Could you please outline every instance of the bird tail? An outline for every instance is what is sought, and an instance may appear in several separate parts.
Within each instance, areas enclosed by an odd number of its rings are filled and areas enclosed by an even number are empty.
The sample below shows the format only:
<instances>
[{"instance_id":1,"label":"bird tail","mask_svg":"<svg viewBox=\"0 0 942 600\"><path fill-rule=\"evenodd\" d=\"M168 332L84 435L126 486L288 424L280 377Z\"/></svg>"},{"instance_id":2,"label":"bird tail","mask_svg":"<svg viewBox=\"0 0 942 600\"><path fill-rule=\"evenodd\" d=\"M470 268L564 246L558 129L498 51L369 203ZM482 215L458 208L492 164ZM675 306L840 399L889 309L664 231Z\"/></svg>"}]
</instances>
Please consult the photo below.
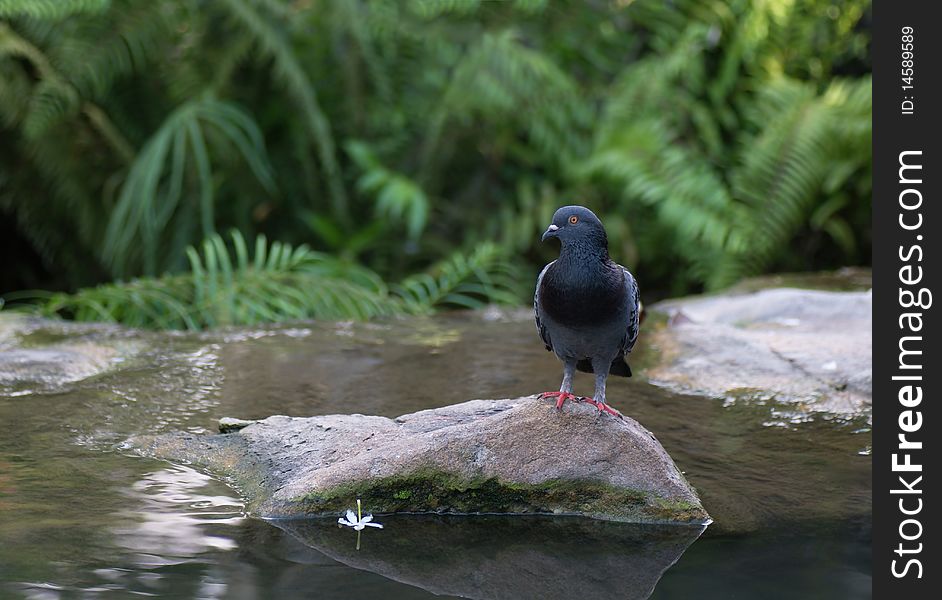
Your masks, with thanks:
<instances>
[{"instance_id":1,"label":"bird tail","mask_svg":"<svg viewBox=\"0 0 942 600\"><path fill-rule=\"evenodd\" d=\"M619 356L612 362L609 370L609 374L618 376L631 377L632 373L630 368L624 356ZM584 359L577 362L577 370L588 373L594 373L590 359Z\"/></svg>"},{"instance_id":2,"label":"bird tail","mask_svg":"<svg viewBox=\"0 0 942 600\"><path fill-rule=\"evenodd\" d=\"M609 373L613 375L627 377L631 377L632 375L631 369L624 356L622 356L617 358L612 362Z\"/></svg>"}]
</instances>

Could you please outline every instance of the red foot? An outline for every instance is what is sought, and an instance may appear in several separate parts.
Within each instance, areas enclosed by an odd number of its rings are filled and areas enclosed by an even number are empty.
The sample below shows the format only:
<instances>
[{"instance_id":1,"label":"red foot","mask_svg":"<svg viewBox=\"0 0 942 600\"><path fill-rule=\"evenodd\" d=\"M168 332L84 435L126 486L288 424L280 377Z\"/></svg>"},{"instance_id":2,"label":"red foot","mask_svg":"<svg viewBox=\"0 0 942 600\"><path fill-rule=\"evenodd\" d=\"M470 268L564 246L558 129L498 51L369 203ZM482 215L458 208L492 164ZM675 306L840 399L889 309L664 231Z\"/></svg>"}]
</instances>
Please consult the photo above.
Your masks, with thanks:
<instances>
[{"instance_id":1,"label":"red foot","mask_svg":"<svg viewBox=\"0 0 942 600\"><path fill-rule=\"evenodd\" d=\"M583 400L597 407L600 413L605 412L614 416L620 419L624 419L623 415L618 411L612 408L604 402L598 402L591 398L586 398Z\"/></svg>"},{"instance_id":2,"label":"red foot","mask_svg":"<svg viewBox=\"0 0 942 600\"><path fill-rule=\"evenodd\" d=\"M585 398L577 396L571 393L558 391L552 392L545 392L538 395L539 400L540 399L555 397L557 398L556 409L560 410L566 400L570 400L578 402L585 400Z\"/></svg>"}]
</instances>

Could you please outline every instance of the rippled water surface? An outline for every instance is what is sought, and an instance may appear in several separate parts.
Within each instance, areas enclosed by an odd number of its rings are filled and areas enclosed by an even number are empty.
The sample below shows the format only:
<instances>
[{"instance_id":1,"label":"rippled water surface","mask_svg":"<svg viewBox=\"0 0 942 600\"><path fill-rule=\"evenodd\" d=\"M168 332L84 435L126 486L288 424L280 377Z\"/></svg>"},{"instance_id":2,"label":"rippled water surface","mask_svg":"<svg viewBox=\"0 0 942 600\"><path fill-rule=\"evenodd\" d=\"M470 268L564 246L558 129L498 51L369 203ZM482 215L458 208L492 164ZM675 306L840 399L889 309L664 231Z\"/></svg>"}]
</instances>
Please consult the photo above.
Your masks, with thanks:
<instances>
[{"instance_id":1,"label":"rippled water surface","mask_svg":"<svg viewBox=\"0 0 942 600\"><path fill-rule=\"evenodd\" d=\"M559 386L560 366L542 347L527 316L487 312L367 324L319 323L195 334L136 332L115 327L54 324L0 316L0 597L55 598L121 597L132 594L187 598L419 598L449 596L481 597L684 598L865 598L870 596L870 433L865 419L836 418L766 401L728 401L672 394L637 379L611 381L608 400L654 432L697 490L715 521L704 533L562 519L487 517L384 517L385 529L357 533L314 522L268 522L246 516L236 492L193 468L137 457L124 444L131 435L184 429L197 432L214 430L219 417L261 418L273 414L304 416L332 413L396 415L471 399L523 396ZM577 375L577 391L591 392L591 378Z\"/></svg>"}]
</instances>

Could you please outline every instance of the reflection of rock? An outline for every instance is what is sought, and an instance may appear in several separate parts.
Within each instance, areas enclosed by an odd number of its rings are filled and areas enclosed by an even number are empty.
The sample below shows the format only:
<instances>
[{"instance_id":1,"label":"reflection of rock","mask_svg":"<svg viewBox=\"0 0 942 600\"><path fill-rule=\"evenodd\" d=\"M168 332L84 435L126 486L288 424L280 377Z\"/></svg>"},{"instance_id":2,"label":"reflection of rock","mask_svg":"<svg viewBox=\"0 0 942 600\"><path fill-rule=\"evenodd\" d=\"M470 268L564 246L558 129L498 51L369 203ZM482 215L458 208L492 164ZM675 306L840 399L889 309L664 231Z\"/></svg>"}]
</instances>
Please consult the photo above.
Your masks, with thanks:
<instances>
[{"instance_id":1,"label":"reflection of rock","mask_svg":"<svg viewBox=\"0 0 942 600\"><path fill-rule=\"evenodd\" d=\"M543 599L643 599L649 596L665 570L675 562L703 530L700 526L661 526L615 523L569 518L479 516L474 518L397 516L384 519L385 531L365 531L358 551L356 533L326 520L278 520L273 523L292 534L306 544L343 563L441 595L494 599L538 598Z\"/></svg>"},{"instance_id":2,"label":"reflection of rock","mask_svg":"<svg viewBox=\"0 0 942 600\"><path fill-rule=\"evenodd\" d=\"M653 308L670 316L666 326L649 329L647 341L661 351L661 362L645 371L645 375L655 383L663 383L683 391L725 397L774 397L778 400L802 403L811 409L852 415L867 412L872 400L872 301L871 292L833 292L779 288L753 292L714 295L662 302Z\"/></svg>"},{"instance_id":3,"label":"reflection of rock","mask_svg":"<svg viewBox=\"0 0 942 600\"><path fill-rule=\"evenodd\" d=\"M232 539L224 535L213 535L205 528L206 524L239 525L244 519L241 512L241 503L234 497L212 493L215 487L223 487L209 477L185 466L169 466L145 474L129 488L121 491L128 497L127 508L121 511L118 524L110 528L116 543L135 554L136 558L145 565L154 560L154 554L159 554L166 562L181 562L215 549L230 550L237 546Z\"/></svg>"},{"instance_id":4,"label":"reflection of rock","mask_svg":"<svg viewBox=\"0 0 942 600\"><path fill-rule=\"evenodd\" d=\"M703 522L709 519L696 495L654 436L630 417L623 420L601 415L590 405L569 403L558 413L551 402L526 397L513 400L478 400L402 416L396 419L358 415L333 415L307 418L271 417L224 435L175 434L137 440L147 453L166 459L190 462L226 476L246 494L250 508L264 516L339 514L359 497L376 512L522 513L571 513L624 521Z\"/></svg>"}]
</instances>

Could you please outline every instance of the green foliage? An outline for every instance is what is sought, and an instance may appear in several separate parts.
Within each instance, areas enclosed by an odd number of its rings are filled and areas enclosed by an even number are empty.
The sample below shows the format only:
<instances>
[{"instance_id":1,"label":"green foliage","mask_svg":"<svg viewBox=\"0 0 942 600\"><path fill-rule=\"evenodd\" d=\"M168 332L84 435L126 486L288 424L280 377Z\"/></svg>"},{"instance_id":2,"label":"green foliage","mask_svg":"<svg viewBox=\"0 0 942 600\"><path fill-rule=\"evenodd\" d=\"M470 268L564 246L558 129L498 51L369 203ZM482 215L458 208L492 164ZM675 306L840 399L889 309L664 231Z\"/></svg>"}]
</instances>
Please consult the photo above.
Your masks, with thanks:
<instances>
[{"instance_id":1,"label":"green foliage","mask_svg":"<svg viewBox=\"0 0 942 600\"><path fill-rule=\"evenodd\" d=\"M614 191L624 211L652 210L661 251L652 255L661 260L683 259L677 276L716 288L781 265L792 265L793 241L807 229L826 234L849 262L859 257L858 236L849 220L867 224L871 152L871 77L806 82L789 72L795 50L792 37L802 30L802 11L769 4L733 3L732 10L749 7L744 20L728 21L716 5L674 32L665 27L657 44L665 50L635 62L622 73L610 100L605 107L593 150L582 165L582 175ZM860 5L849 4L846 9L860 18ZM819 23L805 21L804 25L819 30Z\"/></svg>"},{"instance_id":2,"label":"green foliage","mask_svg":"<svg viewBox=\"0 0 942 600\"><path fill-rule=\"evenodd\" d=\"M440 120L453 119L461 123L471 123L477 120L507 126L527 136L533 149L543 154L542 159L551 165L563 167L583 151L590 111L580 97L577 83L543 53L527 47L524 38L513 29L493 33L485 33L475 44L471 45L455 66L451 81L444 92L438 114L432 117L432 127L441 128ZM431 135L438 136L437 130Z\"/></svg>"},{"instance_id":3,"label":"green foliage","mask_svg":"<svg viewBox=\"0 0 942 600\"><path fill-rule=\"evenodd\" d=\"M357 190L374 197L377 217L406 224L408 234L412 240L417 239L426 225L429 211L429 200L420 186L409 178L386 168L380 163L367 145L359 142L350 142L347 146L348 153L364 174L357 181Z\"/></svg>"},{"instance_id":4,"label":"green foliage","mask_svg":"<svg viewBox=\"0 0 942 600\"><path fill-rule=\"evenodd\" d=\"M155 278L143 277L124 283L107 284L69 294L60 293L41 300L36 306L43 315L72 317L77 320L118 322L134 327L170 329L195 329L233 325L245 325L307 319L367 319L379 316L422 313L443 306L479 307L488 302L515 302L518 297L507 267L493 246L483 244L467 257L455 256L423 274L413 275L391 290L376 273L357 265L346 263L302 245L297 247L277 242L270 243L260 234L251 252L240 232L233 230L229 247L218 233L206 238L198 249L191 246L186 251L190 266L189 272Z\"/></svg>"},{"instance_id":5,"label":"green foliage","mask_svg":"<svg viewBox=\"0 0 942 600\"><path fill-rule=\"evenodd\" d=\"M620 2L325 0L317 3L274 0L0 0L0 233L30 251L25 269L0 273L0 288L13 289L41 281L52 289L83 289L55 312L92 318L96 299L118 321L179 327L313 315L368 316L440 306L473 306L514 293L524 303L536 272L555 252L538 239L555 207L578 202L594 208L606 224L614 257L633 268L644 290L677 293L727 285L741 277L767 271L821 269L870 261L871 87L868 63L870 3L860 0L696 0ZM197 280L209 273L211 253L224 265L215 233L234 228L248 240L263 235L316 256L244 279L246 286L334 264L337 282L348 276L365 295L289 301L291 309L264 302L257 313L220 292L196 301ZM153 317L124 317L120 293L152 299L144 289L177 299L184 313L167 304ZM401 282L384 291L356 278L354 264L384 281ZM240 275L234 240L229 252L235 281ZM198 265L186 247L200 247ZM118 278L131 281L91 287Z\"/></svg>"},{"instance_id":6,"label":"green foliage","mask_svg":"<svg viewBox=\"0 0 942 600\"><path fill-rule=\"evenodd\" d=\"M131 167L111 215L102 253L117 275L123 275L136 260L143 263L143 273L150 275L175 264L179 258L179 236L173 239L176 232L189 230L198 215L203 235L208 236L215 232L214 203L214 185L211 168L207 126L211 126L220 137L239 151L253 173L269 191L275 187L260 131L251 117L234 105L209 98L203 98L187 103L173 112L140 151ZM188 167L195 172L197 193L191 195L199 202L182 203Z\"/></svg>"},{"instance_id":7,"label":"green foliage","mask_svg":"<svg viewBox=\"0 0 942 600\"><path fill-rule=\"evenodd\" d=\"M726 149L734 156L725 173L717 169L707 149L688 144L666 117L654 111L648 118L613 123L584 166L586 174L602 176L617 185L626 204L637 202L655 209L658 221L673 231L681 256L692 265L697 277L714 287L729 285L744 276L759 274L789 248L788 242L816 215L815 226L827 232L851 256L856 250L853 231L836 211L814 213L822 191L839 191L852 176L867 177L870 161L870 78L855 82L837 81L818 95L812 85L781 77L753 96L744 108L746 126ZM610 113L607 117L616 122L620 117Z\"/></svg>"},{"instance_id":8,"label":"green foliage","mask_svg":"<svg viewBox=\"0 0 942 600\"><path fill-rule=\"evenodd\" d=\"M109 6L111 0L0 0L0 18L19 17L29 17L45 19L58 19L72 14L101 12Z\"/></svg>"},{"instance_id":9,"label":"green foliage","mask_svg":"<svg viewBox=\"0 0 942 600\"><path fill-rule=\"evenodd\" d=\"M869 179L872 86L869 77L857 82L837 81L819 94L809 85L791 80L778 81L760 93L748 119L759 131L745 139L741 163L730 175L733 195L745 207L733 228L738 235L735 244L727 244L712 274L712 283L717 286L730 284L745 276L761 273L772 263L798 231L810 220L814 226L826 232L850 255L856 250L855 236L849 224L837 213L841 196L836 196L827 204L815 206L819 191L838 191L854 176Z\"/></svg>"},{"instance_id":10,"label":"green foliage","mask_svg":"<svg viewBox=\"0 0 942 600\"><path fill-rule=\"evenodd\" d=\"M320 107L316 89L295 54L288 39L278 30L270 17L248 0L225 0L225 4L247 32L251 34L262 51L272 59L275 74L295 101L303 116L303 123L314 140L325 172L334 213L337 218L344 222L350 221L348 202L336 155L335 144L328 119ZM277 3L263 3L277 8Z\"/></svg>"},{"instance_id":11,"label":"green foliage","mask_svg":"<svg viewBox=\"0 0 942 600\"><path fill-rule=\"evenodd\" d=\"M493 244L485 243L480 245L467 255L458 252L436 265L427 272L410 276L394 287L394 291L412 310L419 311L438 306L449 306L475 309L483 307L487 302L513 304L519 301L521 289L515 269L503 260L500 248Z\"/></svg>"}]
</instances>

